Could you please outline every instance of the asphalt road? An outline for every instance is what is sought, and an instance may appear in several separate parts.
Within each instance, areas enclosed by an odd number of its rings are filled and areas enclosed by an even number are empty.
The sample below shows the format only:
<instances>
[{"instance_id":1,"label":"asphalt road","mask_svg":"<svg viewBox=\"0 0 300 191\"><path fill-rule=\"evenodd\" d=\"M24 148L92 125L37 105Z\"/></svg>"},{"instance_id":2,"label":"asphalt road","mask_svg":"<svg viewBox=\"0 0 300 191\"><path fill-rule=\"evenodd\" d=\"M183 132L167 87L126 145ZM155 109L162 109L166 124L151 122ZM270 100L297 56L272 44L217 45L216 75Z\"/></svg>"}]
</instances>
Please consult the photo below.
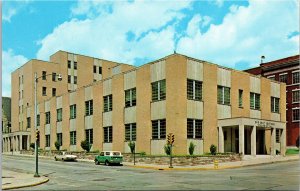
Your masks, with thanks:
<instances>
[{"instance_id":1,"label":"asphalt road","mask_svg":"<svg viewBox=\"0 0 300 191\"><path fill-rule=\"evenodd\" d=\"M271 189L276 190L299 190L300 178L300 168L299 161L283 162L265 165L246 167L235 169L198 171L163 171L148 169L142 169L123 166L113 166L95 165L94 163L82 162L65 162L46 159L39 159L39 171L40 175L44 175L49 177L50 181L41 185L33 187L19 189L22 190L186 190L190 189L205 190L267 190ZM2 163L2 168L20 172L29 172L34 174L35 164L34 158L30 158L15 156L3 156Z\"/></svg>"}]
</instances>

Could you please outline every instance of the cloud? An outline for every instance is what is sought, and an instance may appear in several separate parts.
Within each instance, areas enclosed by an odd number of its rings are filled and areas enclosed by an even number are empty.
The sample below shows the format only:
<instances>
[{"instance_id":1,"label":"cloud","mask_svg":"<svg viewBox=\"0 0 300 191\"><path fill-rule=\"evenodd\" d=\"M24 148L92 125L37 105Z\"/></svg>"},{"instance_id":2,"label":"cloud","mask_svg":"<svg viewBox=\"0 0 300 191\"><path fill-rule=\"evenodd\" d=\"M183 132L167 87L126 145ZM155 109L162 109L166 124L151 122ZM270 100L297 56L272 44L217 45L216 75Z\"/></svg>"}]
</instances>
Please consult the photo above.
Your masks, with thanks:
<instances>
[{"instance_id":1,"label":"cloud","mask_svg":"<svg viewBox=\"0 0 300 191\"><path fill-rule=\"evenodd\" d=\"M22 65L26 63L28 60L27 58L21 55L15 55L12 49L7 50L9 51L2 51L2 96L6 96L10 97L11 95L11 73Z\"/></svg>"},{"instance_id":2,"label":"cloud","mask_svg":"<svg viewBox=\"0 0 300 191\"><path fill-rule=\"evenodd\" d=\"M13 8L9 8L6 12L5 10L2 16L3 21L5 21L10 22L11 21L11 17L15 15L17 12L17 10Z\"/></svg>"},{"instance_id":3,"label":"cloud","mask_svg":"<svg viewBox=\"0 0 300 191\"><path fill-rule=\"evenodd\" d=\"M188 1L178 1L177 3L156 1L152 2L146 1L124 2L126 1L111 2L93 1L84 3L80 1L77 5L71 8L72 16L80 15L86 17L83 19L74 18L59 25L49 34L39 41L40 48L37 54L37 58L47 60L51 54L60 49L107 59L127 63L134 63L141 58L148 60L159 58L159 56L172 53L174 49L175 24L185 16L181 10L190 8L191 3Z\"/></svg>"},{"instance_id":4,"label":"cloud","mask_svg":"<svg viewBox=\"0 0 300 191\"><path fill-rule=\"evenodd\" d=\"M274 1L270 2L260 1L253 1L251 0L248 7L238 6L234 5L230 7L230 12L223 18L223 22L219 25L211 24L206 32L202 34L199 22L194 22L199 16L195 15L191 20L187 29L187 35L191 27L193 30L193 35L183 36L179 41L176 49L181 53L186 54L204 60L212 61L212 62L230 67L234 67L237 63L247 63L247 67L252 67L259 64L259 59L261 55L265 55L267 61L298 54L299 50L299 34L295 33L299 30L299 13L293 1ZM287 38L291 33L296 34L292 38Z\"/></svg>"},{"instance_id":5,"label":"cloud","mask_svg":"<svg viewBox=\"0 0 300 191\"><path fill-rule=\"evenodd\" d=\"M2 10L3 10L2 15L2 21L5 22L11 22L11 18L19 13L22 9L26 8L26 6L31 2L28 0L25 0L21 1L3 1L3 5Z\"/></svg>"}]
</instances>

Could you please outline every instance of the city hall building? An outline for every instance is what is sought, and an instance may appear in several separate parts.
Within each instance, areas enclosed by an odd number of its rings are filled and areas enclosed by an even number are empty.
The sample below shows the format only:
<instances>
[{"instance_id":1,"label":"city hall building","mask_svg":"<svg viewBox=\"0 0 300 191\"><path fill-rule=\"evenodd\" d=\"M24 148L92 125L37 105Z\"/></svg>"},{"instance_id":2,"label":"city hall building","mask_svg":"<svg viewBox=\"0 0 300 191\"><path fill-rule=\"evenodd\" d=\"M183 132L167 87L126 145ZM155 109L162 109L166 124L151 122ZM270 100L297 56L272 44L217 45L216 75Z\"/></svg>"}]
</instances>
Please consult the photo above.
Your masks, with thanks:
<instances>
[{"instance_id":1,"label":"city hall building","mask_svg":"<svg viewBox=\"0 0 300 191\"><path fill-rule=\"evenodd\" d=\"M260 77L175 53L166 57L138 67L66 52L60 50L50 57L50 61L31 60L12 73L12 133L3 136L3 152L12 150L16 151L29 149L29 144L35 142L34 115L34 73L38 75L37 90L37 127L40 132L40 148L47 150L55 150L55 141L61 142L61 149L69 151L82 151L81 141L86 140L92 144L92 150L118 150L125 153L129 152L128 141L136 141L136 152L145 152L149 154L164 154L167 133L175 134L174 154L188 154L188 149L191 142L195 144L195 154L207 153L212 144L216 145L219 152L231 152L249 155L285 153L286 143L286 84ZM62 75L62 81L57 81L57 73Z\"/></svg>"}]
</instances>

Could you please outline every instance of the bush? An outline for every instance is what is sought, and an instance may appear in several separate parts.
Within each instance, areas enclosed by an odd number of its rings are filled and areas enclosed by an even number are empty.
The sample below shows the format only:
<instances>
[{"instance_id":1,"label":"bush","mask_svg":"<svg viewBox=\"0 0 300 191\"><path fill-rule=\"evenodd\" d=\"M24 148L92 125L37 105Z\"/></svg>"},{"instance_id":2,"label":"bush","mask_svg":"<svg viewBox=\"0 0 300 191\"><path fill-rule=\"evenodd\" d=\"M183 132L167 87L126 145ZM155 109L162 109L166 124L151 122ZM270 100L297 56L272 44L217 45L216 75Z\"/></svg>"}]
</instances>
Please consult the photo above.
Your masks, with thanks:
<instances>
[{"instance_id":1,"label":"bush","mask_svg":"<svg viewBox=\"0 0 300 191\"><path fill-rule=\"evenodd\" d=\"M55 147L57 150L58 152L60 150L60 146L61 146L59 142L57 140L55 143Z\"/></svg>"},{"instance_id":2,"label":"bush","mask_svg":"<svg viewBox=\"0 0 300 191\"><path fill-rule=\"evenodd\" d=\"M146 156L146 152L142 151L138 154L140 154L140 156Z\"/></svg>"},{"instance_id":3,"label":"bush","mask_svg":"<svg viewBox=\"0 0 300 191\"><path fill-rule=\"evenodd\" d=\"M81 145L82 149L83 149L88 152L89 152L91 148L91 144L86 140L82 141L81 140Z\"/></svg>"},{"instance_id":4,"label":"bush","mask_svg":"<svg viewBox=\"0 0 300 191\"><path fill-rule=\"evenodd\" d=\"M164 147L164 150L167 155L170 155L171 153L171 145L170 144L166 144Z\"/></svg>"},{"instance_id":5,"label":"bush","mask_svg":"<svg viewBox=\"0 0 300 191\"><path fill-rule=\"evenodd\" d=\"M35 143L30 143L30 148L35 149Z\"/></svg>"},{"instance_id":6,"label":"bush","mask_svg":"<svg viewBox=\"0 0 300 191\"><path fill-rule=\"evenodd\" d=\"M210 147L210 152L212 155L216 155L217 146L216 148L216 146L212 144Z\"/></svg>"},{"instance_id":7,"label":"bush","mask_svg":"<svg viewBox=\"0 0 300 191\"><path fill-rule=\"evenodd\" d=\"M130 141L128 144L129 147L132 154L135 152L135 142Z\"/></svg>"},{"instance_id":8,"label":"bush","mask_svg":"<svg viewBox=\"0 0 300 191\"><path fill-rule=\"evenodd\" d=\"M196 145L192 142L190 142L189 149L189 154L192 155L193 155L194 151Z\"/></svg>"}]
</instances>

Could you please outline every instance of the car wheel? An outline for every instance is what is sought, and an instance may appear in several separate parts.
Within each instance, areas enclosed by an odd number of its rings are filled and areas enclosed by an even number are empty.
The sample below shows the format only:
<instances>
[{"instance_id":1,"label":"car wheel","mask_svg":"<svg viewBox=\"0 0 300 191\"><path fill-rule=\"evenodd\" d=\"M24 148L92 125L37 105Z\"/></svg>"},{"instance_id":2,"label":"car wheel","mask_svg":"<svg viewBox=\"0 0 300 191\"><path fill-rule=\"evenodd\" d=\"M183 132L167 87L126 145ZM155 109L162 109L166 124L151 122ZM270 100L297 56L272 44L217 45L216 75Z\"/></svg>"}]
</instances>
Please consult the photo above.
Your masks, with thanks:
<instances>
[{"instance_id":1,"label":"car wheel","mask_svg":"<svg viewBox=\"0 0 300 191\"><path fill-rule=\"evenodd\" d=\"M95 160L95 165L99 165L99 161L97 160Z\"/></svg>"},{"instance_id":2,"label":"car wheel","mask_svg":"<svg viewBox=\"0 0 300 191\"><path fill-rule=\"evenodd\" d=\"M105 164L107 166L111 165L110 164L106 159Z\"/></svg>"},{"instance_id":3,"label":"car wheel","mask_svg":"<svg viewBox=\"0 0 300 191\"><path fill-rule=\"evenodd\" d=\"M55 161L57 161L57 159L58 158L54 157Z\"/></svg>"}]
</instances>

